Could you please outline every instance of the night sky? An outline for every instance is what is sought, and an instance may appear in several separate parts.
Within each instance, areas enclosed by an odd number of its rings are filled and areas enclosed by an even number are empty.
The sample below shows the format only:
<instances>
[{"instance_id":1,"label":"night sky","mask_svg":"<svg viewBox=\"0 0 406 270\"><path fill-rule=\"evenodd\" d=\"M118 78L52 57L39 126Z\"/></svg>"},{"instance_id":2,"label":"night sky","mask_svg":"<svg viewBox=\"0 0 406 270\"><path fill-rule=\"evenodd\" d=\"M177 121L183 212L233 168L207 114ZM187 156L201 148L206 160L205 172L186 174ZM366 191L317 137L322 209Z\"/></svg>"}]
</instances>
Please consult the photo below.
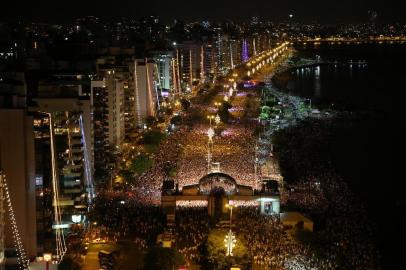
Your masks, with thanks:
<instances>
[{"instance_id":1,"label":"night sky","mask_svg":"<svg viewBox=\"0 0 406 270\"><path fill-rule=\"evenodd\" d=\"M122 16L137 17L149 15L157 15L167 22L175 18L188 21L199 20L223 20L227 19L242 20L255 16L276 21L286 20L290 13L294 14L294 20L301 22L311 22L315 21L327 23L350 22L368 22L368 10L373 10L378 13L377 22L406 22L402 0L334 0L283 0L279 1L269 0L249 0L245 1L237 0L204 0L200 1L192 0L122 0L94 1L62 0L46 1L38 0L25 3L18 1L7 0L2 2L0 13L0 21L29 20L51 22L60 22L67 21L81 16L92 15L107 19L115 19Z\"/></svg>"}]
</instances>

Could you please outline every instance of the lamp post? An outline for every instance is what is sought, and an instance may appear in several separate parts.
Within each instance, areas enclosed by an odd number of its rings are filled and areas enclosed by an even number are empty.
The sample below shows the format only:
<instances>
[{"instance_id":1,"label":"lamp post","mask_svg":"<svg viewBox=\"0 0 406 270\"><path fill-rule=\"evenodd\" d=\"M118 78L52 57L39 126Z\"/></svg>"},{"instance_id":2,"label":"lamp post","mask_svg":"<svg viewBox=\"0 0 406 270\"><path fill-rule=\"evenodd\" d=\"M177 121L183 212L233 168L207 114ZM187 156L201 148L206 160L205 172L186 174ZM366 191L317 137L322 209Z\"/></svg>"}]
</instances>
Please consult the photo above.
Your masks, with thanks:
<instances>
[{"instance_id":1,"label":"lamp post","mask_svg":"<svg viewBox=\"0 0 406 270\"><path fill-rule=\"evenodd\" d=\"M229 231L225 238L226 255L229 256L233 256L233 254L232 252L236 242L236 238L231 229L232 223L232 211L234 207L233 205L227 204L226 203L226 207L230 209L230 218Z\"/></svg>"},{"instance_id":2,"label":"lamp post","mask_svg":"<svg viewBox=\"0 0 406 270\"><path fill-rule=\"evenodd\" d=\"M235 248L236 238L234 234L233 234L231 230L226 235L224 240L226 249L226 256L233 256L233 253L232 253L234 246Z\"/></svg>"},{"instance_id":3,"label":"lamp post","mask_svg":"<svg viewBox=\"0 0 406 270\"><path fill-rule=\"evenodd\" d=\"M211 127L211 117L210 120L210 128L208 130L208 134L207 132L208 138L208 146L207 150L208 150L207 156L208 168L207 166L208 172L209 173L211 173L211 170L212 154L213 141L212 139L214 135L214 131Z\"/></svg>"},{"instance_id":4,"label":"lamp post","mask_svg":"<svg viewBox=\"0 0 406 270\"><path fill-rule=\"evenodd\" d=\"M230 224L229 228L231 232L232 218L232 211L234 207L233 205L227 204L226 203L226 207L230 209L230 216L229 221L230 219L230 223L229 226Z\"/></svg>"},{"instance_id":5,"label":"lamp post","mask_svg":"<svg viewBox=\"0 0 406 270\"><path fill-rule=\"evenodd\" d=\"M209 119L210 127L211 129L211 122L213 118L214 120L215 116L214 115L210 115L206 117Z\"/></svg>"},{"instance_id":6,"label":"lamp post","mask_svg":"<svg viewBox=\"0 0 406 270\"><path fill-rule=\"evenodd\" d=\"M50 253L44 253L43 256L44 260L46 263L46 270L49 270L49 263L52 259L52 254Z\"/></svg>"}]
</instances>

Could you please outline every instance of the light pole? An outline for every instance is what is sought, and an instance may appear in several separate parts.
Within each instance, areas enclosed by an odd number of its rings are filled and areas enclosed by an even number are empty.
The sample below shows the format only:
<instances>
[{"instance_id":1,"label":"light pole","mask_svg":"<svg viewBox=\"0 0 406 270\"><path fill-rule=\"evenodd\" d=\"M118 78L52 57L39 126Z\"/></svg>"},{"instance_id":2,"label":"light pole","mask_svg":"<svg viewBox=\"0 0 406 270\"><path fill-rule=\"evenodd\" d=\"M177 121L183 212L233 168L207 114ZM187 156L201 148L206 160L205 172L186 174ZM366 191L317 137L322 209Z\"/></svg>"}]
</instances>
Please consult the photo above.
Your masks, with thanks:
<instances>
[{"instance_id":1,"label":"light pole","mask_svg":"<svg viewBox=\"0 0 406 270\"><path fill-rule=\"evenodd\" d=\"M210 120L210 126L207 133L208 137L208 145L207 152L208 150L207 156L208 168L208 173L211 173L211 170L212 154L213 141L212 139L214 135L214 131L211 126L211 119L215 116L209 117L208 115L208 117Z\"/></svg>"},{"instance_id":2,"label":"light pole","mask_svg":"<svg viewBox=\"0 0 406 270\"><path fill-rule=\"evenodd\" d=\"M46 263L46 270L49 270L49 263L52 259L52 254L50 253L44 253L43 256L44 260Z\"/></svg>"},{"instance_id":3,"label":"light pole","mask_svg":"<svg viewBox=\"0 0 406 270\"><path fill-rule=\"evenodd\" d=\"M226 207L230 209L230 225L228 234L226 236L224 242L225 240L226 254L228 256L233 256L233 254L232 252L236 242L236 238L231 229L232 221L232 211L234 207L233 205L227 204L226 203Z\"/></svg>"},{"instance_id":4,"label":"light pole","mask_svg":"<svg viewBox=\"0 0 406 270\"><path fill-rule=\"evenodd\" d=\"M226 207L230 209L230 216L229 221L230 219L230 223L229 226L230 224L229 228L231 232L232 218L232 211L234 207L233 205L227 204L226 203Z\"/></svg>"},{"instance_id":5,"label":"light pole","mask_svg":"<svg viewBox=\"0 0 406 270\"><path fill-rule=\"evenodd\" d=\"M233 234L231 230L226 235L224 240L226 249L226 256L233 256L233 252L232 254L233 249L235 246L236 242L236 238L234 234Z\"/></svg>"},{"instance_id":6,"label":"light pole","mask_svg":"<svg viewBox=\"0 0 406 270\"><path fill-rule=\"evenodd\" d=\"M210 127L211 129L211 120L215 118L215 116L214 115L210 115L206 117L209 119Z\"/></svg>"}]
</instances>

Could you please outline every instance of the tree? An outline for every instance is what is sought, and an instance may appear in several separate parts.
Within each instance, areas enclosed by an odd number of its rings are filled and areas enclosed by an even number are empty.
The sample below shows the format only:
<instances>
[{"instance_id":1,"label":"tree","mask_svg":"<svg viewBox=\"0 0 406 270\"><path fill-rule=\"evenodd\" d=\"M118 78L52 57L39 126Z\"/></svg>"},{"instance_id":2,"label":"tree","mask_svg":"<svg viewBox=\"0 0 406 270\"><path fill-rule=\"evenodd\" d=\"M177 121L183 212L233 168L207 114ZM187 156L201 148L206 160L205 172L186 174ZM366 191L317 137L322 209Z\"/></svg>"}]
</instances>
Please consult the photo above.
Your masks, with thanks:
<instances>
[{"instance_id":1,"label":"tree","mask_svg":"<svg viewBox=\"0 0 406 270\"><path fill-rule=\"evenodd\" d=\"M178 269L179 266L185 264L185 260L181 254L175 250L170 248L154 247L149 250L144 259L144 263L145 269L152 270L169 270Z\"/></svg>"},{"instance_id":2,"label":"tree","mask_svg":"<svg viewBox=\"0 0 406 270\"><path fill-rule=\"evenodd\" d=\"M199 110L192 110L188 115L186 119L185 120L186 126L187 124L190 128L191 127L195 124L203 120L202 112Z\"/></svg>"},{"instance_id":3,"label":"tree","mask_svg":"<svg viewBox=\"0 0 406 270\"><path fill-rule=\"evenodd\" d=\"M164 138L165 138L165 134L163 134L160 130L156 129L154 129L147 132L143 135L142 143L145 144L159 145Z\"/></svg>"},{"instance_id":4,"label":"tree","mask_svg":"<svg viewBox=\"0 0 406 270\"><path fill-rule=\"evenodd\" d=\"M181 106L182 104L182 108L185 112L186 111L190 108L190 104L191 105L189 100L183 98L183 99L180 100Z\"/></svg>"},{"instance_id":5,"label":"tree","mask_svg":"<svg viewBox=\"0 0 406 270\"><path fill-rule=\"evenodd\" d=\"M165 111L165 114L168 115L168 116L173 114L173 109L171 107L167 107Z\"/></svg>"},{"instance_id":6,"label":"tree","mask_svg":"<svg viewBox=\"0 0 406 270\"><path fill-rule=\"evenodd\" d=\"M140 175L146 171L150 168L151 168L153 164L153 160L149 158L150 157L144 154L140 154L142 155L139 155L133 160L131 165L130 168L131 171L139 175Z\"/></svg>"},{"instance_id":7,"label":"tree","mask_svg":"<svg viewBox=\"0 0 406 270\"><path fill-rule=\"evenodd\" d=\"M176 125L180 125L182 121L182 119L180 115L178 115L173 117L172 117L170 121L171 124Z\"/></svg>"},{"instance_id":8,"label":"tree","mask_svg":"<svg viewBox=\"0 0 406 270\"><path fill-rule=\"evenodd\" d=\"M132 183L134 179L134 176L132 172L128 170L120 170L118 174L119 176L123 178L125 182L130 183Z\"/></svg>"},{"instance_id":9,"label":"tree","mask_svg":"<svg viewBox=\"0 0 406 270\"><path fill-rule=\"evenodd\" d=\"M58 269L61 270L81 270L81 258L76 256L74 257L71 255L65 255L63 258L63 259L59 265L58 264Z\"/></svg>"},{"instance_id":10,"label":"tree","mask_svg":"<svg viewBox=\"0 0 406 270\"><path fill-rule=\"evenodd\" d=\"M154 125L156 123L157 119L153 116L148 116L146 119L146 125L150 127Z\"/></svg>"},{"instance_id":11,"label":"tree","mask_svg":"<svg viewBox=\"0 0 406 270\"><path fill-rule=\"evenodd\" d=\"M228 123L230 116L229 109L233 107L232 106L229 102L223 102L221 107L219 108L218 113L222 122L224 123Z\"/></svg>"}]
</instances>

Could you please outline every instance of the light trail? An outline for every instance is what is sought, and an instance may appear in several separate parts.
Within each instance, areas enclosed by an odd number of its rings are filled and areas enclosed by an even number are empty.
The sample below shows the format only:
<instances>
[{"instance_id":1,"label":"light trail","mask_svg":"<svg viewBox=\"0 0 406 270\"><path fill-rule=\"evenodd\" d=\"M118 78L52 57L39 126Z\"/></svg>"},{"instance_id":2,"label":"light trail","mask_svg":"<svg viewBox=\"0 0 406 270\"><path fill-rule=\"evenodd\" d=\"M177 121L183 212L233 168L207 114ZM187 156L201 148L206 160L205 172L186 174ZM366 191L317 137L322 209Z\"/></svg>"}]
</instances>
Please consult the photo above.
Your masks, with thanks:
<instances>
[{"instance_id":1,"label":"light trail","mask_svg":"<svg viewBox=\"0 0 406 270\"><path fill-rule=\"evenodd\" d=\"M79 120L80 128L82 137L82 141L84 150L84 161L86 186L86 190L88 194L88 210L90 209L89 208L92 204L93 200L95 197L94 187L91 169L90 166L89 154L87 150L87 145L84 130L83 120L83 116L81 113Z\"/></svg>"},{"instance_id":2,"label":"light trail","mask_svg":"<svg viewBox=\"0 0 406 270\"><path fill-rule=\"evenodd\" d=\"M2 194L4 191L5 198L4 202L6 202L11 223L11 227L13 236L14 243L17 250L19 269L28 269L28 262L29 262L26 255L18 228L15 215L13 208L9 191L5 174L4 175L2 171L0 171L0 187L2 190ZM1 213L4 218L3 214L5 213ZM2 234L3 238L4 234ZM3 204L3 199L2 202Z\"/></svg>"},{"instance_id":3,"label":"light trail","mask_svg":"<svg viewBox=\"0 0 406 270\"><path fill-rule=\"evenodd\" d=\"M51 152L52 174L52 182L53 194L54 216L55 227L56 241L56 249L58 262L62 262L61 261L67 250L66 246L64 233L61 227L62 222L61 221L61 214L59 204L59 181L57 171L56 159L55 154L55 146L52 115L51 113L47 113L49 118L50 137L51 145Z\"/></svg>"}]
</instances>

